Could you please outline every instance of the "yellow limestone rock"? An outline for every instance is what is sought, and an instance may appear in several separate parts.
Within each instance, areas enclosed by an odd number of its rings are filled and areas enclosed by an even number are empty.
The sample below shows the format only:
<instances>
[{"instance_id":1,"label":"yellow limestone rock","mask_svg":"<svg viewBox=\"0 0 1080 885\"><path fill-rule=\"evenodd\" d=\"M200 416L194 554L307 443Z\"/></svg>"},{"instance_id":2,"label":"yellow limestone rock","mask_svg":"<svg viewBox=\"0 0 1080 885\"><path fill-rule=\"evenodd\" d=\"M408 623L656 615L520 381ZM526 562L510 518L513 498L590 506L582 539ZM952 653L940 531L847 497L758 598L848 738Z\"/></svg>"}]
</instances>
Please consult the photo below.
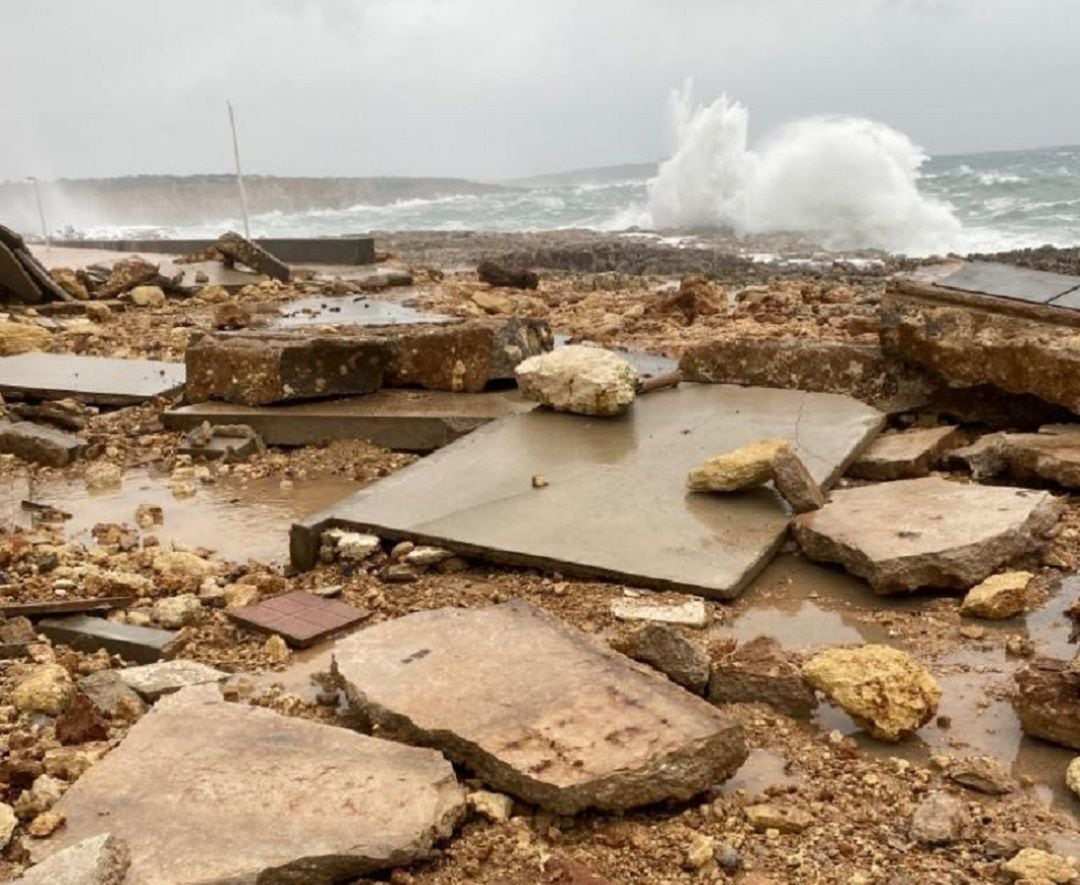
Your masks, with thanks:
<instances>
[{"instance_id":1,"label":"yellow limestone rock","mask_svg":"<svg viewBox=\"0 0 1080 885\"><path fill-rule=\"evenodd\" d=\"M517 381L522 398L549 406L555 410L584 415L613 416L624 413L635 400L638 379L637 374L631 365L619 355L607 350L579 345L568 345L547 353L531 357L521 362L516 369Z\"/></svg>"},{"instance_id":2,"label":"yellow limestone rock","mask_svg":"<svg viewBox=\"0 0 1080 885\"><path fill-rule=\"evenodd\" d=\"M1071 761L1066 770L1065 776L1066 784L1073 793L1080 797L1080 755Z\"/></svg>"},{"instance_id":3,"label":"yellow limestone rock","mask_svg":"<svg viewBox=\"0 0 1080 885\"><path fill-rule=\"evenodd\" d=\"M41 350L48 344L51 338L51 333L39 326L33 324L4 321L0 321L0 356L11 356L31 351Z\"/></svg>"},{"instance_id":4,"label":"yellow limestone rock","mask_svg":"<svg viewBox=\"0 0 1080 885\"><path fill-rule=\"evenodd\" d=\"M1034 848L1024 848L1001 868L1010 879L1037 882L1051 882L1060 885L1076 881L1077 873L1064 857Z\"/></svg>"},{"instance_id":5,"label":"yellow limestone rock","mask_svg":"<svg viewBox=\"0 0 1080 885\"><path fill-rule=\"evenodd\" d=\"M1027 606L1027 588L1034 575L1026 571L1012 571L991 576L970 590L961 604L960 614L989 619L1006 619L1022 613Z\"/></svg>"},{"instance_id":6,"label":"yellow limestone rock","mask_svg":"<svg viewBox=\"0 0 1080 885\"><path fill-rule=\"evenodd\" d=\"M752 443L728 453L712 458L690 471L687 478L688 487L694 491L708 491L727 492L762 485L773 478L773 463L778 454L790 447L786 439L768 439Z\"/></svg>"},{"instance_id":7,"label":"yellow limestone rock","mask_svg":"<svg viewBox=\"0 0 1080 885\"><path fill-rule=\"evenodd\" d=\"M872 644L854 648L835 648L818 654L804 664L802 674L817 689L838 705L872 736L881 740L895 742L913 733L936 714L941 695L941 689L926 668L902 651L885 646Z\"/></svg>"}]
</instances>

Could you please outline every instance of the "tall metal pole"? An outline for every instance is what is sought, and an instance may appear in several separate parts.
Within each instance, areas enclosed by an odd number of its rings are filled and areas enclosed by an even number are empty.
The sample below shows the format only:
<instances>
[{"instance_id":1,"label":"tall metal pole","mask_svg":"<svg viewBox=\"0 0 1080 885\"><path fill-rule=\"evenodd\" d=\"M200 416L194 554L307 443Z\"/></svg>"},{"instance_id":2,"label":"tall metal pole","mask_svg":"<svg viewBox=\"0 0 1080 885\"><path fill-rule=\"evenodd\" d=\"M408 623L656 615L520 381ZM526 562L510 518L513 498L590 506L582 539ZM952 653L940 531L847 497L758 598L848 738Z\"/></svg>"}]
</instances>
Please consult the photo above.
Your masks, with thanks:
<instances>
[{"instance_id":1,"label":"tall metal pole","mask_svg":"<svg viewBox=\"0 0 1080 885\"><path fill-rule=\"evenodd\" d=\"M26 179L32 183L34 191L37 209L43 238L47 247L51 247L51 239L49 235L42 204L38 181L36 177L31 176Z\"/></svg>"},{"instance_id":2,"label":"tall metal pole","mask_svg":"<svg viewBox=\"0 0 1080 885\"><path fill-rule=\"evenodd\" d=\"M234 111L231 101L227 100L227 104L233 143L235 166L243 219L245 237L250 239L248 208L241 166Z\"/></svg>"}]
</instances>

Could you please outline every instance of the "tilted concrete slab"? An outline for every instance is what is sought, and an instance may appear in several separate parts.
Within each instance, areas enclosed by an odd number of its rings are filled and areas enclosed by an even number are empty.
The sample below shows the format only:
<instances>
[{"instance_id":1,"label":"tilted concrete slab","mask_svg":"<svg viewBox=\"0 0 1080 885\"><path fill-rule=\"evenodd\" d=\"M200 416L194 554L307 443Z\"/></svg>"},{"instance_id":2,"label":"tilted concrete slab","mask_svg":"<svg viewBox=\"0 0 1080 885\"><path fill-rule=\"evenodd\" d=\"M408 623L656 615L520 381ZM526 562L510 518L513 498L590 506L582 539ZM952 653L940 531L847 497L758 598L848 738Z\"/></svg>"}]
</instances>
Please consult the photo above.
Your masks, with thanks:
<instances>
[{"instance_id":1,"label":"tilted concrete slab","mask_svg":"<svg viewBox=\"0 0 1080 885\"><path fill-rule=\"evenodd\" d=\"M1047 492L954 482L931 476L835 491L825 508L796 518L795 533L802 552L810 559L841 564L852 573L866 579L878 593L902 592L929 586L967 590L1017 556L1035 549L1046 530L1056 522L1065 503Z\"/></svg>"},{"instance_id":2,"label":"tilted concrete slab","mask_svg":"<svg viewBox=\"0 0 1080 885\"><path fill-rule=\"evenodd\" d=\"M279 314L268 323L269 328L284 329L326 325L339 326L386 326L428 324L461 324L462 320L458 318L419 311L395 302L364 297L327 295L290 301L279 308Z\"/></svg>"},{"instance_id":3,"label":"tilted concrete slab","mask_svg":"<svg viewBox=\"0 0 1080 885\"><path fill-rule=\"evenodd\" d=\"M334 669L356 711L384 735L439 749L497 789L561 814L573 814L586 808L619 810L671 799L687 799L729 777L745 760L747 752L740 724L651 669L635 663L589 635L568 626L522 600L481 609L443 609L417 613L369 627L335 644Z\"/></svg>"},{"instance_id":4,"label":"tilted concrete slab","mask_svg":"<svg viewBox=\"0 0 1080 885\"><path fill-rule=\"evenodd\" d=\"M394 540L411 539L479 558L722 598L736 597L781 544L789 523L789 511L771 487L727 495L694 494L685 489L685 472L709 457L763 438L789 438L818 483L827 488L879 429L884 417L871 407L842 396L795 391L692 384L640 398L627 414L616 418L595 418L541 411L501 419L293 527L291 549L294 564L305 569L315 564L321 531L332 526L355 527ZM547 487L533 488L533 475L544 475Z\"/></svg>"},{"instance_id":5,"label":"tilted concrete slab","mask_svg":"<svg viewBox=\"0 0 1080 885\"><path fill-rule=\"evenodd\" d=\"M918 270L912 277L920 282L941 287L1039 304L1047 304L1080 287L1080 277L1035 270L1006 264L990 262L947 262Z\"/></svg>"},{"instance_id":6,"label":"tilted concrete slab","mask_svg":"<svg viewBox=\"0 0 1080 885\"><path fill-rule=\"evenodd\" d=\"M225 703L215 686L196 686L165 697L130 730L123 742L80 778L54 808L66 816L66 824L56 835L33 846L36 857L52 854L83 839L107 832L127 843L132 858L128 881L140 885L205 885L209 883L302 882L306 885L327 885L404 864L426 855L437 840L448 836L465 811L465 796L448 761L433 751L403 745L245 705Z\"/></svg>"},{"instance_id":7,"label":"tilted concrete slab","mask_svg":"<svg viewBox=\"0 0 1080 885\"><path fill-rule=\"evenodd\" d=\"M130 661L142 664L153 663L170 654L172 645L177 636L176 632L113 622L106 619L84 615L74 615L66 618L47 618L39 622L38 629L55 643L67 645L76 650L93 653L101 649Z\"/></svg>"},{"instance_id":8,"label":"tilted concrete slab","mask_svg":"<svg viewBox=\"0 0 1080 885\"><path fill-rule=\"evenodd\" d=\"M0 394L6 397L28 397L44 399L70 398L81 402L105 405L126 405L139 403L180 390L185 384L185 368L183 364L148 360L129 360L88 356L33 352L0 358Z\"/></svg>"},{"instance_id":9,"label":"tilted concrete slab","mask_svg":"<svg viewBox=\"0 0 1080 885\"><path fill-rule=\"evenodd\" d=\"M485 392L476 394L396 389L384 389L368 395L331 400L262 407L252 407L213 401L180 407L163 413L161 422L170 429L191 430L208 421L212 425L246 425L253 428L267 445L297 446L313 444L332 439L364 439L388 449L415 452L429 452L444 446L494 419L535 409L537 404L524 401L515 390Z\"/></svg>"}]
</instances>

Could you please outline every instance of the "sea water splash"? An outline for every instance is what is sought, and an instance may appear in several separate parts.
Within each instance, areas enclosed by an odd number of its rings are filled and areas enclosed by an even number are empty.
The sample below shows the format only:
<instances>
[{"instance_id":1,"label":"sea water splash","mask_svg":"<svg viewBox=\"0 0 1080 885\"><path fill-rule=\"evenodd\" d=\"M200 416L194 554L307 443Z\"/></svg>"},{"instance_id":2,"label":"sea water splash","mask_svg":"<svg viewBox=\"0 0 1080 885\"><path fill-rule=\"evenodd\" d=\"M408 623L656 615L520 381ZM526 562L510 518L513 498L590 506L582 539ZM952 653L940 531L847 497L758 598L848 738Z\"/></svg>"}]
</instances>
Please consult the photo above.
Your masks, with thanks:
<instances>
[{"instance_id":1,"label":"sea water splash","mask_svg":"<svg viewBox=\"0 0 1080 885\"><path fill-rule=\"evenodd\" d=\"M669 106L676 144L672 157L660 165L658 175L648 183L647 209L653 228L728 226L740 233L795 231L817 236L828 248L878 248L908 253L947 252L959 240L962 226L948 205L919 191L920 168L928 158L904 135L883 124L853 117L816 117L793 123L768 136L755 150L748 146L749 115L746 107L724 95L708 105L693 103L691 80L672 92Z\"/></svg>"}]
</instances>

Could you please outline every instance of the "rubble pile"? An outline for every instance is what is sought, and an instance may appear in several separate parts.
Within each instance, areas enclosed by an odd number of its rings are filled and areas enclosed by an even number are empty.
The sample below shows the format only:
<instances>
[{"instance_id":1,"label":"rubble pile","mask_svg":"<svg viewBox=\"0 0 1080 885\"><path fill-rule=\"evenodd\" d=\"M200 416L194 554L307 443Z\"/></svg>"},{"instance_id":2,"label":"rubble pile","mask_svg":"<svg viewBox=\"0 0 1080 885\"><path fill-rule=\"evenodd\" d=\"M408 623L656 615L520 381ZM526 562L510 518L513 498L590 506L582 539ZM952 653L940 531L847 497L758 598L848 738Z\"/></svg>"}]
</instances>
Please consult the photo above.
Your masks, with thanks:
<instances>
[{"instance_id":1,"label":"rubble pile","mask_svg":"<svg viewBox=\"0 0 1080 885\"><path fill-rule=\"evenodd\" d=\"M734 258L692 273L641 273L674 260L664 249L629 270L551 271L525 261L445 261L447 267L302 268L230 232L199 254L149 261L130 255L100 266L69 253L47 273L23 242L0 230L0 386L6 410L0 434L0 880L32 883L377 882L418 885L506 883L1076 881L1080 668L1069 623L1080 618L1079 423L1067 365L1074 318L1068 278L1025 289L998 264L916 268L898 279L836 263L774 273Z\"/></svg>"}]
</instances>

